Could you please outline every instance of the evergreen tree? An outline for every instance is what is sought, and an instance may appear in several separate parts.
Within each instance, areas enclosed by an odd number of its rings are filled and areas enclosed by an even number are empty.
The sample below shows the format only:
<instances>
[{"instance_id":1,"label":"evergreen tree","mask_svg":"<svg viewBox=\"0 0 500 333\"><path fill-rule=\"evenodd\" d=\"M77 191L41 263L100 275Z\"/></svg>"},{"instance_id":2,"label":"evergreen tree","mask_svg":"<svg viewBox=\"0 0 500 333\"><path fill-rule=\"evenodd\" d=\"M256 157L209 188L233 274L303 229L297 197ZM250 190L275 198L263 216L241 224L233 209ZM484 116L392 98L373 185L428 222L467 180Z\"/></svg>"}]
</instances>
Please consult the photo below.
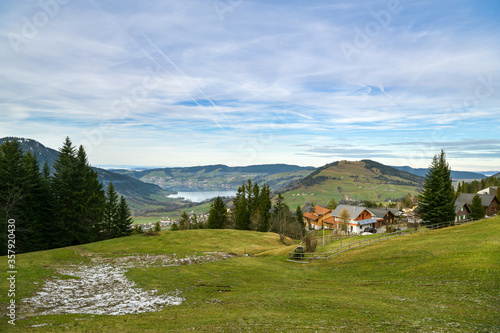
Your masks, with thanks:
<instances>
[{"instance_id":1,"label":"evergreen tree","mask_svg":"<svg viewBox=\"0 0 500 333\"><path fill-rule=\"evenodd\" d=\"M476 194L473 198L471 206L471 217L475 220L481 219L485 217L485 210L483 206L482 205L482 200L480 196Z\"/></svg>"},{"instance_id":2,"label":"evergreen tree","mask_svg":"<svg viewBox=\"0 0 500 333\"><path fill-rule=\"evenodd\" d=\"M131 234L133 220L131 216L131 212L127 202L123 194L120 198L118 206L117 221L116 223L117 237L127 236Z\"/></svg>"},{"instance_id":3,"label":"evergreen tree","mask_svg":"<svg viewBox=\"0 0 500 333\"><path fill-rule=\"evenodd\" d=\"M62 148L60 148L58 158L54 163L55 172L51 180L51 186L54 197L55 207L55 219L60 231L57 238L58 242L58 246L74 245L86 243L97 240L100 233L100 229L105 200L104 192L101 185L98 180L96 172L89 166L84 149L80 146L78 154L67 136Z\"/></svg>"},{"instance_id":4,"label":"evergreen tree","mask_svg":"<svg viewBox=\"0 0 500 333\"><path fill-rule=\"evenodd\" d=\"M102 227L103 213L105 205L105 194L102 185L99 181L97 172L93 170L88 161L84 148L80 144L76 157L76 169L75 173L77 178L77 182L74 190L79 193L79 207L78 211L79 237L78 242L85 243L96 241L101 237L102 231Z\"/></svg>"},{"instance_id":5,"label":"evergreen tree","mask_svg":"<svg viewBox=\"0 0 500 333\"><path fill-rule=\"evenodd\" d=\"M224 228L224 227L227 222L227 209L223 201L219 196L211 204L211 206L208 218L207 224L207 228L214 229L220 229Z\"/></svg>"},{"instance_id":6,"label":"evergreen tree","mask_svg":"<svg viewBox=\"0 0 500 333\"><path fill-rule=\"evenodd\" d=\"M173 231L178 231L179 229L178 225L176 224L178 223L173 223L170 230Z\"/></svg>"},{"instance_id":7,"label":"evergreen tree","mask_svg":"<svg viewBox=\"0 0 500 333\"><path fill-rule=\"evenodd\" d=\"M246 195L246 188L244 183L238 190L238 191L233 202L235 206L234 212L235 218L236 228L240 230L248 230L250 225L250 215L248 211L248 203Z\"/></svg>"},{"instance_id":8,"label":"evergreen tree","mask_svg":"<svg viewBox=\"0 0 500 333\"><path fill-rule=\"evenodd\" d=\"M419 197L423 219L426 223L433 224L442 222L453 221L455 217L454 205L455 197L450 174L451 172L448 163L446 162L444 150L441 153L434 156L431 166L425 178L422 192Z\"/></svg>"},{"instance_id":9,"label":"evergreen tree","mask_svg":"<svg viewBox=\"0 0 500 333\"><path fill-rule=\"evenodd\" d=\"M305 228L305 224L302 210L300 206L298 204L295 215L296 217L297 223L299 223L301 228L301 238L305 235L306 231ZM332 200L334 200L333 198Z\"/></svg>"},{"instance_id":10,"label":"evergreen tree","mask_svg":"<svg viewBox=\"0 0 500 333\"><path fill-rule=\"evenodd\" d=\"M271 196L269 185L264 184L260 192L259 200L259 204L260 222L259 231L264 232L268 232L270 229L270 222L271 216L270 211L272 207Z\"/></svg>"},{"instance_id":11,"label":"evergreen tree","mask_svg":"<svg viewBox=\"0 0 500 333\"><path fill-rule=\"evenodd\" d=\"M185 230L189 229L189 217L185 211L183 211L183 212L180 219L179 224L179 229L181 230Z\"/></svg>"},{"instance_id":12,"label":"evergreen tree","mask_svg":"<svg viewBox=\"0 0 500 333\"><path fill-rule=\"evenodd\" d=\"M338 205L338 203L333 197L329 202L326 208L331 210L335 210Z\"/></svg>"},{"instance_id":13,"label":"evergreen tree","mask_svg":"<svg viewBox=\"0 0 500 333\"><path fill-rule=\"evenodd\" d=\"M118 200L118 194L114 186L113 182L110 182L107 188L105 197L106 199L104 208L103 217L102 230L104 239L110 239L118 236L118 230L117 226L118 218L118 209L119 205Z\"/></svg>"}]
</instances>

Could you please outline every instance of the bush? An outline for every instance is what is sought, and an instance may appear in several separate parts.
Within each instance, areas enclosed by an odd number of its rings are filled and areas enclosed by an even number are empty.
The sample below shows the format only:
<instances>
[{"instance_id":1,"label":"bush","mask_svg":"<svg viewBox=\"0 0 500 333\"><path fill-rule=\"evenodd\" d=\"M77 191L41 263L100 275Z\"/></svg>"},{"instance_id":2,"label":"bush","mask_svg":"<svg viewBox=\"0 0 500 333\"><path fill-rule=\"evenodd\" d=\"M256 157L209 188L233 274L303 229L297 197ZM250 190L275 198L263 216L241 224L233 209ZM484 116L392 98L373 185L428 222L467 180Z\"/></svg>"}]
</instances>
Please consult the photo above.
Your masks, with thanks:
<instances>
[{"instance_id":1,"label":"bush","mask_svg":"<svg viewBox=\"0 0 500 333\"><path fill-rule=\"evenodd\" d=\"M173 231L178 231L179 229L178 225L175 223L173 223L170 230Z\"/></svg>"}]
</instances>

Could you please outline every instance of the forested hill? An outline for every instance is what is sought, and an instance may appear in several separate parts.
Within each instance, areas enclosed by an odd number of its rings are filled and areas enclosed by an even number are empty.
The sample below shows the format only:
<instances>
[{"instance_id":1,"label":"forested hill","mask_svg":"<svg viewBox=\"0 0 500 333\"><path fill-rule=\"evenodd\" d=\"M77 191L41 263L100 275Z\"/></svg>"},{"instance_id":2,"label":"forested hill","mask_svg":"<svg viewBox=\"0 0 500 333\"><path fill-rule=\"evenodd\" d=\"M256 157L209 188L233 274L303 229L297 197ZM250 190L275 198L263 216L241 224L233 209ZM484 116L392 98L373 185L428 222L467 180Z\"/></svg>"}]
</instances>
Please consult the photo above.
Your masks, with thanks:
<instances>
[{"instance_id":1,"label":"forested hill","mask_svg":"<svg viewBox=\"0 0 500 333\"><path fill-rule=\"evenodd\" d=\"M116 169L111 171L128 175L146 182L156 184L165 189L178 191L228 190L236 190L242 183L250 179L259 183L266 183L274 190L281 189L290 184L305 177L315 169L314 167L301 167L296 165L278 164L271 164L234 167L218 164L220 165L213 165L189 167L151 169L140 171L118 170Z\"/></svg>"}]
</instances>

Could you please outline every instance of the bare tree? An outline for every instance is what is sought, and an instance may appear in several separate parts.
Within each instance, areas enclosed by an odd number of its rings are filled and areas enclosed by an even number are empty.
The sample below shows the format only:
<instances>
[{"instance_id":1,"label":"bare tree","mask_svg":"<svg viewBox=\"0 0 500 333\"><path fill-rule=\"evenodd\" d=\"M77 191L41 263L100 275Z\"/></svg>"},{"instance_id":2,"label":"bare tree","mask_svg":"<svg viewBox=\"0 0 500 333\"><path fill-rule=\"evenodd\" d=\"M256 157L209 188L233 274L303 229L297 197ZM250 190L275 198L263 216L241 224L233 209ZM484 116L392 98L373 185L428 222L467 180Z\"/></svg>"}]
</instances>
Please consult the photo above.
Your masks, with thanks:
<instances>
[{"instance_id":1,"label":"bare tree","mask_svg":"<svg viewBox=\"0 0 500 333\"><path fill-rule=\"evenodd\" d=\"M338 217L339 217L339 222L341 222L340 226L339 224L339 229L344 233L350 232L349 231L348 224L351 218L349 211L345 208L341 210Z\"/></svg>"}]
</instances>

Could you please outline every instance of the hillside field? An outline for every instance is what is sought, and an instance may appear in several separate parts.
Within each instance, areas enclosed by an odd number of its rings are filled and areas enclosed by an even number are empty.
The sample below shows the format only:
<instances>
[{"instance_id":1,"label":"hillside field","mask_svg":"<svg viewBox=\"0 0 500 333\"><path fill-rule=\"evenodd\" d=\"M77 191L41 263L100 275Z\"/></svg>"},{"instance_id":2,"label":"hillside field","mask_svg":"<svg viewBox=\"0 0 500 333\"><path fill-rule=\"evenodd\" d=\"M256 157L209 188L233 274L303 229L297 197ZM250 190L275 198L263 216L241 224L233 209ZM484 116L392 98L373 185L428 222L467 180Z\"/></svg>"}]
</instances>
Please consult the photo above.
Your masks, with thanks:
<instances>
[{"instance_id":1,"label":"hillside field","mask_svg":"<svg viewBox=\"0 0 500 333\"><path fill-rule=\"evenodd\" d=\"M187 332L231 332L268 331L299 332L500 332L500 216L465 225L421 232L356 249L327 260L304 264L286 262L286 254L296 246L292 241L283 246L276 234L229 230L193 230L163 233L159 236L134 236L67 248L17 255L16 304L40 290L44 284L54 280L78 283L79 279L60 271L68 267L91 267L93 262L119 267L120 263L130 262L125 276L143 290L157 290L159 294L173 293L184 300L178 305L165 306L161 311L121 315L83 314L79 313L42 315L40 309L22 307L17 309L19 317L14 328L7 323L6 310L8 285L5 272L0 282L0 297L2 316L0 327L13 332ZM200 263L173 265L165 267L147 263L162 256L211 256L207 252L224 252L232 255L224 260ZM3 267L7 267L6 257L2 257Z\"/></svg>"}]
</instances>

